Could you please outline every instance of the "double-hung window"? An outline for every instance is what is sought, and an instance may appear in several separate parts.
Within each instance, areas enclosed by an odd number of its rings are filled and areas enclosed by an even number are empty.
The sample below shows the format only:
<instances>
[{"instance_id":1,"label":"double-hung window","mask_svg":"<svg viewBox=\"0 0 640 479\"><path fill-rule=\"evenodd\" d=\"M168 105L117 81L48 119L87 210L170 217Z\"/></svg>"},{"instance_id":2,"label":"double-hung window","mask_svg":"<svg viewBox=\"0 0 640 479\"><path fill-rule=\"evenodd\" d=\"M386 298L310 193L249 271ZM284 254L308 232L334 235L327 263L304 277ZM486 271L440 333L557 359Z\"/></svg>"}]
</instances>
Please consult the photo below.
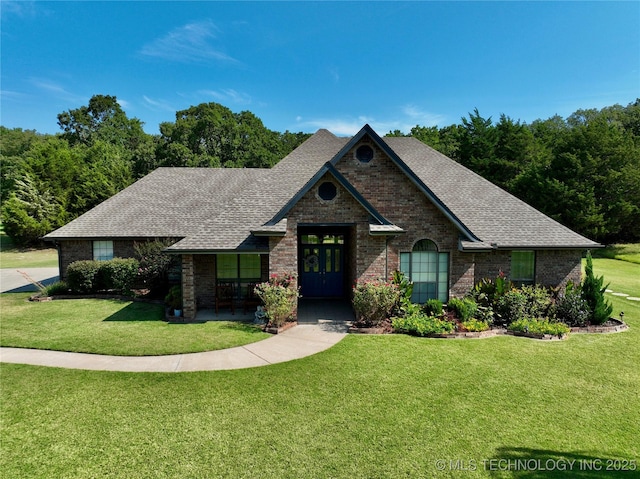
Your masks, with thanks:
<instances>
[{"instance_id":1,"label":"double-hung window","mask_svg":"<svg viewBox=\"0 0 640 479\"><path fill-rule=\"evenodd\" d=\"M114 256L113 251L113 241L93 241L93 259L99 261L105 261L113 259Z\"/></svg>"}]
</instances>

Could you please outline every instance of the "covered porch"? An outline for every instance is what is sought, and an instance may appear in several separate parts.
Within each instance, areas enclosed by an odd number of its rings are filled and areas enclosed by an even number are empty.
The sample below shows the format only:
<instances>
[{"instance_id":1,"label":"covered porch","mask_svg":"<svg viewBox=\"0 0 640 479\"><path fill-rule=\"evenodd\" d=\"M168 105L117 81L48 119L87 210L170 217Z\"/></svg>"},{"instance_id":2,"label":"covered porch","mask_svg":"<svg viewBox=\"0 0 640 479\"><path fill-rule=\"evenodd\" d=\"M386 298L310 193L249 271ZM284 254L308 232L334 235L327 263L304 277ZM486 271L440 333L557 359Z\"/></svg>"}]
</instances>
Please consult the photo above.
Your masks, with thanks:
<instances>
[{"instance_id":1,"label":"covered porch","mask_svg":"<svg viewBox=\"0 0 640 479\"><path fill-rule=\"evenodd\" d=\"M343 299L324 299L300 298L298 302L298 324L317 324L323 322L347 323L354 321L354 315L350 301ZM245 313L242 309L236 309L234 314L230 308L220 309L217 315L214 308L201 309L196 312L195 321L241 321L250 322L255 320L255 308L249 310Z\"/></svg>"}]
</instances>

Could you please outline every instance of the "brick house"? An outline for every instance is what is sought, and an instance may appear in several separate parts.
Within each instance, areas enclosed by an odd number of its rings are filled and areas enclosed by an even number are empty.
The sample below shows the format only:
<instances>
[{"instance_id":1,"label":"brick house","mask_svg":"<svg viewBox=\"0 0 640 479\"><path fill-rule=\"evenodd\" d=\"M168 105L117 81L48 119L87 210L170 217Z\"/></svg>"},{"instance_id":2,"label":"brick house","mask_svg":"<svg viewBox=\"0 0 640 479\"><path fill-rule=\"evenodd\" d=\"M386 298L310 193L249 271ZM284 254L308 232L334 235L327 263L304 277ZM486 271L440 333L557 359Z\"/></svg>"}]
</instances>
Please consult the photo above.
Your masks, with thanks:
<instances>
[{"instance_id":1,"label":"brick house","mask_svg":"<svg viewBox=\"0 0 640 479\"><path fill-rule=\"evenodd\" d=\"M103 259L133 256L133 242L159 238L176 238L176 242L165 251L181 256L184 316L193 319L198 309L214 307L218 285L232 283L238 303L254 283L268 279L269 274L296 272L303 297L348 297L354 281L385 278L398 269L407 273L414 283L414 301L423 302L431 298L446 299L466 294L477 280L503 272L514 281L556 286L580 280L582 251L601 246L563 226L449 158L411 137L380 138L367 124L352 138L337 137L326 130L320 130L271 169L160 168L45 238L57 243L61 276L71 262L81 259Z\"/></svg>"}]
</instances>

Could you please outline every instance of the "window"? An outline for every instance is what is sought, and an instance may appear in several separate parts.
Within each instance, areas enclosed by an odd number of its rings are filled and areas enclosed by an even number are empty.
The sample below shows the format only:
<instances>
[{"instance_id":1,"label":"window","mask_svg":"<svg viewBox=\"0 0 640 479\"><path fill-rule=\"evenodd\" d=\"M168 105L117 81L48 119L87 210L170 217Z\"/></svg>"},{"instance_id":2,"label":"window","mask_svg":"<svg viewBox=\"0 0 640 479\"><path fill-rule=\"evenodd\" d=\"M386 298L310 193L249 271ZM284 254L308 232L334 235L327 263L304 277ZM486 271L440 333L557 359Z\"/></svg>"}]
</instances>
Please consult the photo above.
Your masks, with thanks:
<instances>
[{"instance_id":1,"label":"window","mask_svg":"<svg viewBox=\"0 0 640 479\"><path fill-rule=\"evenodd\" d=\"M113 241L93 241L93 259L99 261L105 261L113 259Z\"/></svg>"},{"instance_id":2,"label":"window","mask_svg":"<svg viewBox=\"0 0 640 479\"><path fill-rule=\"evenodd\" d=\"M228 282L233 283L236 293L236 297L244 298L248 284L252 282L257 282L261 280L261 255L257 254L218 254L216 257L216 277L219 282Z\"/></svg>"},{"instance_id":3,"label":"window","mask_svg":"<svg viewBox=\"0 0 640 479\"><path fill-rule=\"evenodd\" d=\"M511 280L516 283L527 284L533 284L535 279L535 251L512 251L511 256Z\"/></svg>"},{"instance_id":4,"label":"window","mask_svg":"<svg viewBox=\"0 0 640 479\"><path fill-rule=\"evenodd\" d=\"M424 239L415 244L411 253L400 253L400 270L407 275L409 279L414 283L411 301L417 303L424 303L430 299L438 299L445 303L448 299L448 276L449 254L445 252L439 252L434 242Z\"/></svg>"},{"instance_id":5,"label":"window","mask_svg":"<svg viewBox=\"0 0 640 479\"><path fill-rule=\"evenodd\" d=\"M355 155L358 160L363 163L369 163L373 158L374 152L371 146L367 145L363 145L358 147L356 151Z\"/></svg>"},{"instance_id":6,"label":"window","mask_svg":"<svg viewBox=\"0 0 640 479\"><path fill-rule=\"evenodd\" d=\"M337 195L337 189L335 184L329 181L325 181L319 186L318 191L318 195L322 200L326 201L330 201L334 199Z\"/></svg>"}]
</instances>

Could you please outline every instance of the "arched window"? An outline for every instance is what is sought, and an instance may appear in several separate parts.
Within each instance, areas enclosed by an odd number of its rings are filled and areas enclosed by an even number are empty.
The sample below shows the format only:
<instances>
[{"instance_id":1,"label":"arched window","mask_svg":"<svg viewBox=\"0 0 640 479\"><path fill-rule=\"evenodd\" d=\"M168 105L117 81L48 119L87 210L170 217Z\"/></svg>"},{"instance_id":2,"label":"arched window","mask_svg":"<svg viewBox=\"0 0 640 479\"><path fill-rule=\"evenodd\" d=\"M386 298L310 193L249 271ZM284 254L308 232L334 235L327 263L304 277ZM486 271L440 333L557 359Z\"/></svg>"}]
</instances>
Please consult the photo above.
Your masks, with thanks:
<instances>
[{"instance_id":1,"label":"arched window","mask_svg":"<svg viewBox=\"0 0 640 479\"><path fill-rule=\"evenodd\" d=\"M424 239L417 242L410 253L400 253L400 270L407 275L414 285L413 287L412 302L417 303L424 303L430 299L438 299L444 302L448 302L448 276L449 254L445 252L439 252L436 244L432 240Z\"/></svg>"}]
</instances>

